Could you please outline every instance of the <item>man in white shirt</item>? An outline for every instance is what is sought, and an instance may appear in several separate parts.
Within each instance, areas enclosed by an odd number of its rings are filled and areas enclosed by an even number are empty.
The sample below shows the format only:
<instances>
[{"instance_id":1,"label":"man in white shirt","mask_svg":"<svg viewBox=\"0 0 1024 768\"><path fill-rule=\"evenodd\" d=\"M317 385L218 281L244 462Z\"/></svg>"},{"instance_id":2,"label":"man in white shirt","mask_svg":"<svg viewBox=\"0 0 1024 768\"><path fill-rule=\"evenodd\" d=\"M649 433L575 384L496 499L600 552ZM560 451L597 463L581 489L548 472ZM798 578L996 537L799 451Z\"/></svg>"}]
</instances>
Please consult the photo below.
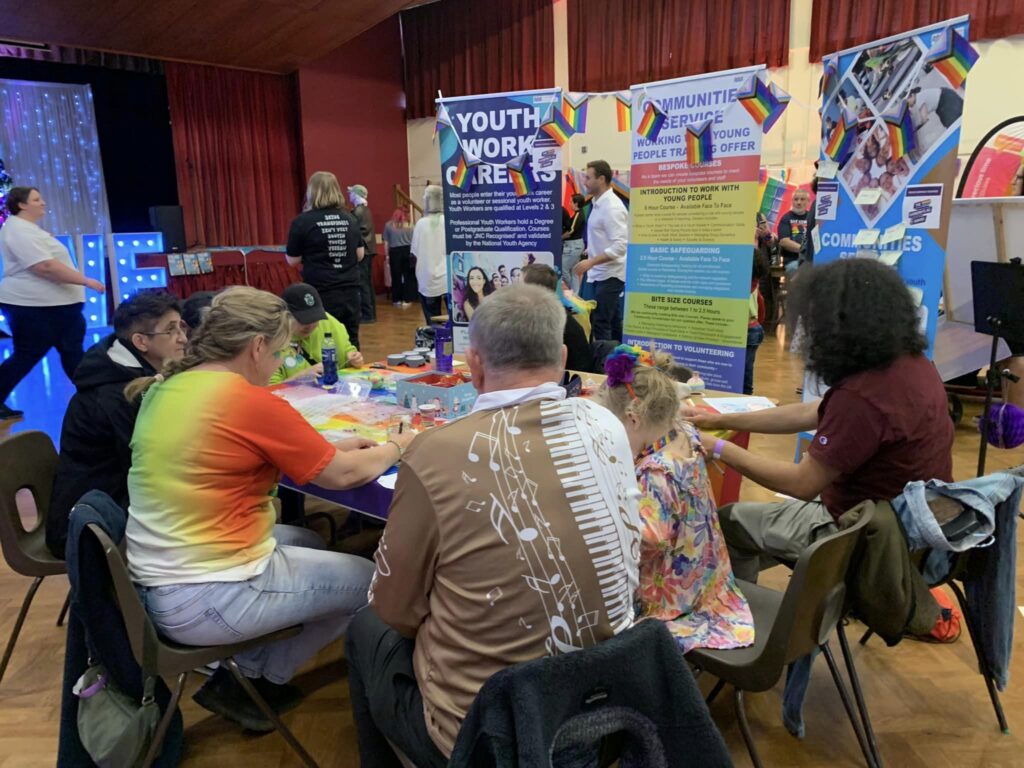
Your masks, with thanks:
<instances>
[{"instance_id":1,"label":"man in white shirt","mask_svg":"<svg viewBox=\"0 0 1024 768\"><path fill-rule=\"evenodd\" d=\"M593 198L592 209L587 221L587 257L577 264L574 271L582 280L583 274L595 286L597 306L591 317L594 340L622 340L624 289L628 235L628 213L625 206L611 188L612 172L607 161L597 160L587 164L583 183Z\"/></svg>"},{"instance_id":2,"label":"man in white shirt","mask_svg":"<svg viewBox=\"0 0 1024 768\"><path fill-rule=\"evenodd\" d=\"M352 710L357 728L362 765L393 765L392 744L420 767L446 766L463 720L481 686L497 671L520 663L596 645L633 625L633 594L637 586L640 520L631 452L625 430L613 414L592 401L568 397L557 383L567 358L562 335L567 313L551 289L518 283L493 293L472 315L466 358L479 396L470 415L419 435L404 455L387 526L375 556L377 569L370 590L370 607L360 612L346 631Z\"/></svg>"}]
</instances>

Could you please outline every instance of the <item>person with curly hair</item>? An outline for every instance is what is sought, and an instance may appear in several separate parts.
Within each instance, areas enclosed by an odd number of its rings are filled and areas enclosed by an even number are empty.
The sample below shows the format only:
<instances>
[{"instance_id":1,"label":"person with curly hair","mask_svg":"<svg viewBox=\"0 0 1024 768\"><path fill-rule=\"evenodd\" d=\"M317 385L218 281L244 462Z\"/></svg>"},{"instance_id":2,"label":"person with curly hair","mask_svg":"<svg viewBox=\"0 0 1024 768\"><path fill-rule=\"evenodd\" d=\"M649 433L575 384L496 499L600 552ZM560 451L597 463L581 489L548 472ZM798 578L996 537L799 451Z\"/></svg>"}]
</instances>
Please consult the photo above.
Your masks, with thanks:
<instances>
[{"instance_id":1,"label":"person with curly hair","mask_svg":"<svg viewBox=\"0 0 1024 768\"><path fill-rule=\"evenodd\" d=\"M737 503L718 510L735 574L743 580L755 581L759 571L781 560L792 561L812 542L835 531L838 517L863 500L889 500L899 495L908 482L929 479L952 480L953 425L948 415L946 394L938 372L924 353L927 344L920 328L915 301L896 271L870 259L847 259L806 270L793 280L787 314L804 328L801 347L808 369L830 387L821 400L790 404L749 414L713 415L687 410L684 414L705 431L701 439L708 453L766 488L794 498L779 503ZM807 451L799 464L756 454L712 436L715 428L783 435L817 430Z\"/></svg>"}]
</instances>

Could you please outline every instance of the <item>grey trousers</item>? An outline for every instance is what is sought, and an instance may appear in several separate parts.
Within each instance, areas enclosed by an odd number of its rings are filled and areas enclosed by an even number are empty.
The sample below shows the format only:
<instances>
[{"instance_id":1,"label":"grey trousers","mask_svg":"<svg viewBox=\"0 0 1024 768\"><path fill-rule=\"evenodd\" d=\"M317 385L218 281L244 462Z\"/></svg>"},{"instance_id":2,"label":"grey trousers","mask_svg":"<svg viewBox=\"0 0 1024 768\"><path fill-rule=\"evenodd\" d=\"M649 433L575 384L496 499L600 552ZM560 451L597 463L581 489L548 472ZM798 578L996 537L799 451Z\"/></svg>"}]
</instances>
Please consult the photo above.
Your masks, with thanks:
<instances>
[{"instance_id":1,"label":"grey trousers","mask_svg":"<svg viewBox=\"0 0 1024 768\"><path fill-rule=\"evenodd\" d=\"M820 501L789 500L775 503L734 503L718 509L720 523L728 548L733 571L737 578L756 583L760 571L777 565L780 561L795 562L806 547L821 537L829 535L838 530L832 516Z\"/></svg>"}]
</instances>

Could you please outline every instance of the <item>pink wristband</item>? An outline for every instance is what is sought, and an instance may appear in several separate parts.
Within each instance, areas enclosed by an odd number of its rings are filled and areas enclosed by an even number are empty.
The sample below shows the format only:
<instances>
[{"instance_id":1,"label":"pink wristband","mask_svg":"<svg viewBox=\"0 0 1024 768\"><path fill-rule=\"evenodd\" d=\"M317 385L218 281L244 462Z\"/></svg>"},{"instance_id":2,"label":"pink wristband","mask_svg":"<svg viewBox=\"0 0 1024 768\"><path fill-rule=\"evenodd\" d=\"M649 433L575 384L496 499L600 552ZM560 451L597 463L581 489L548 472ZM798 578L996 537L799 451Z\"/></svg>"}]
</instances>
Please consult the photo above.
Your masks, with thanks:
<instances>
[{"instance_id":1,"label":"pink wristband","mask_svg":"<svg viewBox=\"0 0 1024 768\"><path fill-rule=\"evenodd\" d=\"M727 441L723 439L719 439L715 444L713 448L712 455L712 459L717 460L722 459L722 452Z\"/></svg>"}]
</instances>

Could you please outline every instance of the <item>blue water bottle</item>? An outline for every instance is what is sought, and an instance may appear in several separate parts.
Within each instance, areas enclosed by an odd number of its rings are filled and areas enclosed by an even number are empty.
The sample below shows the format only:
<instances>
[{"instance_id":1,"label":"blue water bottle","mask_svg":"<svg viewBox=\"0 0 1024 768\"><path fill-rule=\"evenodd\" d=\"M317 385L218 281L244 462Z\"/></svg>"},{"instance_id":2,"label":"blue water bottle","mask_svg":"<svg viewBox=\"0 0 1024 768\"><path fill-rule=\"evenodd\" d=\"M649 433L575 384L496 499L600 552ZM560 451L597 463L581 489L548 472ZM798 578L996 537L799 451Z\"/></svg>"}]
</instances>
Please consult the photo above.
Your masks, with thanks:
<instances>
[{"instance_id":1,"label":"blue water bottle","mask_svg":"<svg viewBox=\"0 0 1024 768\"><path fill-rule=\"evenodd\" d=\"M437 372L450 373L453 371L453 332L451 326L439 326L435 328L435 364Z\"/></svg>"},{"instance_id":2,"label":"blue water bottle","mask_svg":"<svg viewBox=\"0 0 1024 768\"><path fill-rule=\"evenodd\" d=\"M331 387L336 384L338 380L337 363L337 348L330 332L326 332L322 347L322 364L323 368L322 385L325 387Z\"/></svg>"}]
</instances>

